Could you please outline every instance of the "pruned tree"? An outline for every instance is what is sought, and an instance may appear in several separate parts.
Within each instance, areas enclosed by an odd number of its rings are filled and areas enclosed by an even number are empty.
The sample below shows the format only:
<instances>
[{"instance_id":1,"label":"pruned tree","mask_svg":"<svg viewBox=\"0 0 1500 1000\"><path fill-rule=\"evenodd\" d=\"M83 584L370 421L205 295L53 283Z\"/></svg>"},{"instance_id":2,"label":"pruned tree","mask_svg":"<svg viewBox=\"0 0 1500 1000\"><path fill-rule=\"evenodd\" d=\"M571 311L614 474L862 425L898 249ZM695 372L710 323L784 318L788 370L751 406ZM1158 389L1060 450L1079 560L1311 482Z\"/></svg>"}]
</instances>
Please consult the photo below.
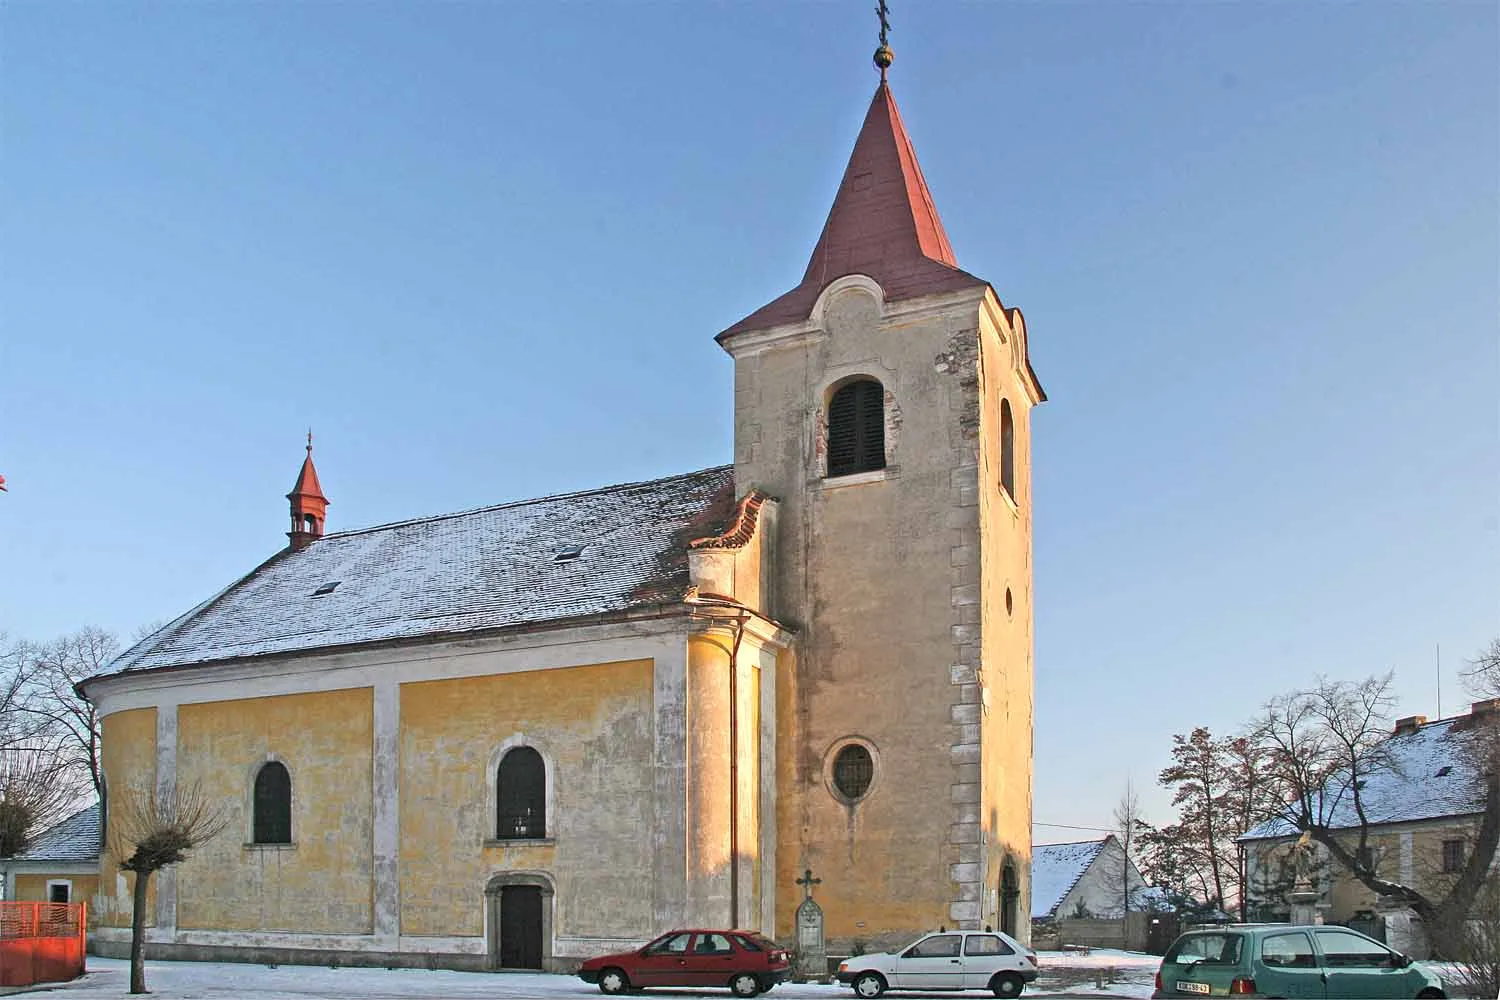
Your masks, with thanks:
<instances>
[{"instance_id":1,"label":"pruned tree","mask_svg":"<svg viewBox=\"0 0 1500 1000\"><path fill-rule=\"evenodd\" d=\"M1263 769L1279 802L1270 815L1317 842L1338 866L1386 901L1410 908L1422 919L1432 945L1451 955L1495 856L1500 834L1500 762L1494 725L1474 724L1449 730L1472 767L1475 785L1472 795L1481 818L1472 851L1458 873L1440 883L1424 888L1380 874L1370 843L1372 819L1365 787L1372 776L1397 769L1391 753L1389 719L1394 702L1390 673L1354 683L1321 679L1313 688L1281 696L1268 703L1253 729L1255 745L1263 755Z\"/></svg>"},{"instance_id":2,"label":"pruned tree","mask_svg":"<svg viewBox=\"0 0 1500 1000\"><path fill-rule=\"evenodd\" d=\"M109 845L120 869L134 874L131 946L130 993L147 993L144 970L145 923L150 878L156 872L186 860L188 852L220 834L228 821L221 805L205 796L198 784L165 791L142 788L133 788L112 797L109 830Z\"/></svg>"}]
</instances>

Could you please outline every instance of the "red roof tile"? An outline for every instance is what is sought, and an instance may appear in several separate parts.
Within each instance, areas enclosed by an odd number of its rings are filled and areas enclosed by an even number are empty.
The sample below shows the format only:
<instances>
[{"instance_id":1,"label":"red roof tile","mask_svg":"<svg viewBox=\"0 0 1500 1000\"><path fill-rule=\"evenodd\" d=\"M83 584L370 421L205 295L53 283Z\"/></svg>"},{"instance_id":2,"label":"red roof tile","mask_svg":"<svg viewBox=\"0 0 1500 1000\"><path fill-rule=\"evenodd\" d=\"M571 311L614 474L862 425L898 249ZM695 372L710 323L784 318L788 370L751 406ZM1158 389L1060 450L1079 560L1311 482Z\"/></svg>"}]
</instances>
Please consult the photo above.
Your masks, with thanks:
<instances>
[{"instance_id":1,"label":"red roof tile","mask_svg":"<svg viewBox=\"0 0 1500 1000\"><path fill-rule=\"evenodd\" d=\"M959 268L890 89L883 81L874 95L827 220L800 285L729 328L720 337L807 319L819 294L832 280L854 273L866 274L880 283L889 302L988 284Z\"/></svg>"}]
</instances>

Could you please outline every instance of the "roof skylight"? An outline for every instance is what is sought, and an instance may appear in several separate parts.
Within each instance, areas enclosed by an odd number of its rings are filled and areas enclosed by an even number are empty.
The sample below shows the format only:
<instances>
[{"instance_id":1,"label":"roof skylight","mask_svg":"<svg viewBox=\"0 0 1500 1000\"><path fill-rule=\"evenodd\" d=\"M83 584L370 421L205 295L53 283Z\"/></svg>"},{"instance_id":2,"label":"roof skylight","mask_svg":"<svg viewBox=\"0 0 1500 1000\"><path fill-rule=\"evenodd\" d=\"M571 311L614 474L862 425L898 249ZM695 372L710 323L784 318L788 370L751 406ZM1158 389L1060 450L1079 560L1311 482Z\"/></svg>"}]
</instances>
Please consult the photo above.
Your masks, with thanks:
<instances>
[{"instance_id":1,"label":"roof skylight","mask_svg":"<svg viewBox=\"0 0 1500 1000\"><path fill-rule=\"evenodd\" d=\"M572 561L580 558L585 546L581 545L567 545L560 548L554 556L554 562L563 562Z\"/></svg>"},{"instance_id":2,"label":"roof skylight","mask_svg":"<svg viewBox=\"0 0 1500 1000\"><path fill-rule=\"evenodd\" d=\"M1448 775L1451 771L1451 766L1444 765L1436 772L1435 777L1443 777Z\"/></svg>"},{"instance_id":3,"label":"roof skylight","mask_svg":"<svg viewBox=\"0 0 1500 1000\"><path fill-rule=\"evenodd\" d=\"M342 581L331 581L321 585L313 592L312 596L325 596L334 592Z\"/></svg>"}]
</instances>

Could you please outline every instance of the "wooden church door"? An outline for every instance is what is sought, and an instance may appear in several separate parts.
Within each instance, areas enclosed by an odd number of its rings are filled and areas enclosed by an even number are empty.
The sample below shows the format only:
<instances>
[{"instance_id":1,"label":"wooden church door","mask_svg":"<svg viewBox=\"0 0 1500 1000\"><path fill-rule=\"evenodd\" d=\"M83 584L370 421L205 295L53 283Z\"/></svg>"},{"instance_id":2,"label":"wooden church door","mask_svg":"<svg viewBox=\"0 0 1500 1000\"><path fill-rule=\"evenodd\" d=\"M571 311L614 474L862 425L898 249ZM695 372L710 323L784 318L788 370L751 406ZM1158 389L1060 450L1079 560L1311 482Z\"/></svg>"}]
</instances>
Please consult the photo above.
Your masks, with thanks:
<instances>
[{"instance_id":1,"label":"wooden church door","mask_svg":"<svg viewBox=\"0 0 1500 1000\"><path fill-rule=\"evenodd\" d=\"M537 886L523 885L508 885L501 888L500 899L499 957L501 967L542 969L542 940L543 930L541 889Z\"/></svg>"}]
</instances>

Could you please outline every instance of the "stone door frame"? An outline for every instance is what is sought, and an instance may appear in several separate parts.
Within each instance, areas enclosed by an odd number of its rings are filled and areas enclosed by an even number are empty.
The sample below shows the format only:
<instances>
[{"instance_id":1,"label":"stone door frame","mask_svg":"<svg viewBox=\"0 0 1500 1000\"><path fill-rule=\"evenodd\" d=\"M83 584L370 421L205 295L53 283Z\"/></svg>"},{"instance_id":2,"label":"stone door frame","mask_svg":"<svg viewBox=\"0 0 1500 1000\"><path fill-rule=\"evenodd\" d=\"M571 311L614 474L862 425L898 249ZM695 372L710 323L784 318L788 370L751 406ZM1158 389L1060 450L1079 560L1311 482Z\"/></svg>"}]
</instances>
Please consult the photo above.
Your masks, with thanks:
<instances>
[{"instance_id":1,"label":"stone door frame","mask_svg":"<svg viewBox=\"0 0 1500 1000\"><path fill-rule=\"evenodd\" d=\"M540 871L508 871L494 874L487 882L484 890L485 912L486 968L493 970L500 969L501 901L503 888L510 886L528 886L538 888L541 896L541 959L543 969L549 969L553 955L553 907L555 895L555 884L550 874Z\"/></svg>"}]
</instances>

